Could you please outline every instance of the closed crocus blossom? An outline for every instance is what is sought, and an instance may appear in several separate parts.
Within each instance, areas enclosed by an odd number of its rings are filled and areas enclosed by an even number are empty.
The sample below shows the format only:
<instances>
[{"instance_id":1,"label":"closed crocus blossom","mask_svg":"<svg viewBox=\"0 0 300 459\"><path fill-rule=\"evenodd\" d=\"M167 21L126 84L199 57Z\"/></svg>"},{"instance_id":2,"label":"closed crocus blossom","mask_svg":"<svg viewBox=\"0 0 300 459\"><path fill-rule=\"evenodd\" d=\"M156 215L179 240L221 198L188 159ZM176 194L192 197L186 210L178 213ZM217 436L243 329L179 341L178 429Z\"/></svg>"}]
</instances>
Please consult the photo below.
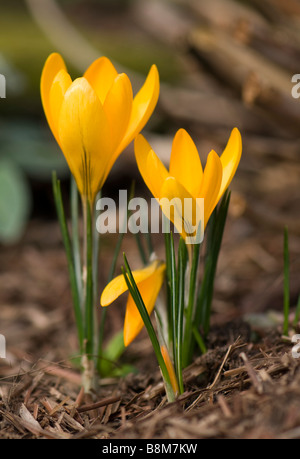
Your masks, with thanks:
<instances>
[{"instance_id":1,"label":"closed crocus blossom","mask_svg":"<svg viewBox=\"0 0 300 459\"><path fill-rule=\"evenodd\" d=\"M92 203L97 193L102 187L113 165L120 154L143 128L150 117L156 105L159 94L159 77L156 65L152 66L143 86L134 98L131 83L126 73L119 74L109 59L105 57L101 57L93 63L86 71L83 76L72 81L62 57L56 53L52 53L48 58L44 66L41 79L41 98L48 123L58 144L63 152L70 169L75 179L81 195Z\"/></svg>"},{"instance_id":2,"label":"closed crocus blossom","mask_svg":"<svg viewBox=\"0 0 300 459\"><path fill-rule=\"evenodd\" d=\"M163 197L169 201L179 199L182 205L181 210L175 209L171 215L167 215L172 221L177 229L186 240L188 233L187 228L198 228L199 223L202 223L204 231L211 214L229 185L236 171L241 157L242 149L241 135L238 129L234 128L224 151L220 158L214 150L209 153L204 170L196 147L191 137L184 129L180 129L175 135L172 147L169 170L165 167L141 133L135 140L135 154L139 170L146 184L155 198L159 201L162 210L166 215L166 210ZM194 215L202 215L196 212L198 204L197 198L204 198L204 222L199 222ZM188 221L181 222L189 216Z\"/></svg>"},{"instance_id":3,"label":"closed crocus blossom","mask_svg":"<svg viewBox=\"0 0 300 459\"><path fill-rule=\"evenodd\" d=\"M165 345L161 345L160 347L162 355L169 375L172 388L175 395L178 395L179 391L178 382L175 374L174 367L172 362L167 348Z\"/></svg>"},{"instance_id":4,"label":"closed crocus blossom","mask_svg":"<svg viewBox=\"0 0 300 459\"><path fill-rule=\"evenodd\" d=\"M156 260L142 269L133 271L132 273L149 315L150 315L154 308L156 300L163 283L166 266L161 262ZM131 295L129 294L127 302L124 326L124 343L126 347L133 341L143 328L143 321ZM108 306L122 294L128 290L128 288L123 274L113 279L105 288L102 293L100 301L101 306Z\"/></svg>"}]
</instances>

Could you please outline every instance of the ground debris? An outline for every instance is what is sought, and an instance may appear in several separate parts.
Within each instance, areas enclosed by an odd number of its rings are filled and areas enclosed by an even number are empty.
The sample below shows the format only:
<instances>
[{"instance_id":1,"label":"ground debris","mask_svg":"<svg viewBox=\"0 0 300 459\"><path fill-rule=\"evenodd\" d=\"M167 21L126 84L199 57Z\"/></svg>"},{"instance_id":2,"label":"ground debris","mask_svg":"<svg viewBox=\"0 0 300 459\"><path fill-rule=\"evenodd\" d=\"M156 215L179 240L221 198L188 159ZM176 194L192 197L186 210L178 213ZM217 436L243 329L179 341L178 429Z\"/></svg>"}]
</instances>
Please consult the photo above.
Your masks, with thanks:
<instances>
[{"instance_id":1,"label":"ground debris","mask_svg":"<svg viewBox=\"0 0 300 459\"><path fill-rule=\"evenodd\" d=\"M147 378L143 379L147 387L133 391L131 378L121 379L117 386L102 388L97 400L90 404L77 404L80 388L74 381L70 381L62 376L43 371L37 374L30 372L21 375L18 380L9 377L1 380L0 417L1 438L120 438L194 439L207 438L298 438L300 433L300 366L297 360L292 358L290 344L282 343L280 335L274 343L274 352L263 348L263 342L257 347L239 340L226 346L209 351L206 355L197 358L193 364L185 370L186 390L174 403L167 403L159 372L152 377L153 384L147 386Z\"/></svg>"}]
</instances>

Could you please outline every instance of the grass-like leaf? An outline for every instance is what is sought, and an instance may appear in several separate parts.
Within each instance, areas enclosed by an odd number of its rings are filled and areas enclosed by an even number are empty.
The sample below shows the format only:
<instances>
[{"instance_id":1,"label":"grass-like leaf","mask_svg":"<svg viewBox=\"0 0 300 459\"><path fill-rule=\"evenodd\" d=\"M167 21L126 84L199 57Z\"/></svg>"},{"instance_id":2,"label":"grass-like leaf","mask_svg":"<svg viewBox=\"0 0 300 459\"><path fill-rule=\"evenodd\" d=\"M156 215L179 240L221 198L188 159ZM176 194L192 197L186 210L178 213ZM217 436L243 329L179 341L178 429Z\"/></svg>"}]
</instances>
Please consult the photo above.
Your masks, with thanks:
<instances>
[{"instance_id":1,"label":"grass-like leaf","mask_svg":"<svg viewBox=\"0 0 300 459\"><path fill-rule=\"evenodd\" d=\"M81 307L83 310L82 285L82 275L81 252L80 246L79 225L79 209L78 211L79 203L79 194L76 182L73 176L71 176L71 188L70 192L71 210L72 237L71 241L72 245L74 264L74 267L77 281L78 293L80 297Z\"/></svg>"},{"instance_id":2,"label":"grass-like leaf","mask_svg":"<svg viewBox=\"0 0 300 459\"><path fill-rule=\"evenodd\" d=\"M186 312L186 318L184 334L183 349L183 366L186 367L190 362L192 356L193 350L193 334L192 330L195 313L197 283L197 279L199 260L200 248L200 244L196 244L192 246L192 257L190 269L189 291L188 296L188 302Z\"/></svg>"},{"instance_id":3,"label":"grass-like leaf","mask_svg":"<svg viewBox=\"0 0 300 459\"><path fill-rule=\"evenodd\" d=\"M122 271L129 291L137 307L146 328L152 344L156 357L162 373L165 384L167 394L169 401L173 401L175 397L172 387L169 374L161 352L160 345L158 340L153 326L149 315L143 300L133 276L127 259L124 253L124 259L125 267L126 268L122 267Z\"/></svg>"},{"instance_id":4,"label":"grass-like leaf","mask_svg":"<svg viewBox=\"0 0 300 459\"><path fill-rule=\"evenodd\" d=\"M211 307L213 296L215 275L225 226L227 217L230 198L230 193L227 189L217 209L216 208L211 217L208 225L207 238L207 248L206 252L203 276L201 286L198 297L194 324L198 330L201 325L204 332L204 336L207 336L210 328Z\"/></svg>"},{"instance_id":5,"label":"grass-like leaf","mask_svg":"<svg viewBox=\"0 0 300 459\"><path fill-rule=\"evenodd\" d=\"M177 288L176 295L178 304L177 305L177 323L176 338L177 342L176 353L174 357L175 363L175 369L178 381L180 393L183 393L184 389L183 384L182 369L183 371L183 358L182 354L183 350L183 335L184 317L185 295L185 276L187 265L187 261L188 259L186 246L183 238L181 238L179 243L178 254L177 284Z\"/></svg>"},{"instance_id":6,"label":"grass-like leaf","mask_svg":"<svg viewBox=\"0 0 300 459\"><path fill-rule=\"evenodd\" d=\"M80 297L79 290L77 283L77 279L74 262L73 255L72 245L66 220L65 215L61 192L60 181L57 179L56 172L53 172L52 177L53 192L55 203L57 213L61 231L64 245L66 253L69 273L71 288L74 310L80 348L80 351L83 352L84 340L84 331Z\"/></svg>"}]
</instances>

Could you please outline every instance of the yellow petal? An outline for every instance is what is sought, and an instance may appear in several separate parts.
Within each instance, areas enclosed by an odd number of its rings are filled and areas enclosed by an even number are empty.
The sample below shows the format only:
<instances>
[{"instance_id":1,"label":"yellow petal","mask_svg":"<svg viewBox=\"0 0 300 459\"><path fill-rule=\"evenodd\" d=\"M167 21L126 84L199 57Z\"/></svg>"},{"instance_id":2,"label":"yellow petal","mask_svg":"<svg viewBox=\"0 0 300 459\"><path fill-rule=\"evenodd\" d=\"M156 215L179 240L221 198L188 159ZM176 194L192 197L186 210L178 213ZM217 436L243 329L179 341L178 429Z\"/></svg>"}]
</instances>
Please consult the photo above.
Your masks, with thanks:
<instances>
[{"instance_id":1,"label":"yellow petal","mask_svg":"<svg viewBox=\"0 0 300 459\"><path fill-rule=\"evenodd\" d=\"M146 80L144 84L134 98L133 102L131 118L130 119L128 129L121 143L118 148L118 153L122 152L136 136L144 127L153 112L158 100L159 94L159 76L157 68L154 64L150 70Z\"/></svg>"},{"instance_id":2,"label":"yellow petal","mask_svg":"<svg viewBox=\"0 0 300 459\"><path fill-rule=\"evenodd\" d=\"M170 161L170 175L175 177L186 189L190 194L196 198L199 194L203 173L202 167L198 151L191 137L184 129L180 129L176 134L174 138Z\"/></svg>"},{"instance_id":3,"label":"yellow petal","mask_svg":"<svg viewBox=\"0 0 300 459\"><path fill-rule=\"evenodd\" d=\"M161 194L161 188L163 183L165 179L169 177L169 173L161 161L152 149L148 154L147 161L147 168L152 177L153 194L155 198L160 198Z\"/></svg>"},{"instance_id":4,"label":"yellow petal","mask_svg":"<svg viewBox=\"0 0 300 459\"><path fill-rule=\"evenodd\" d=\"M76 180L78 188L81 194L93 202L96 194L102 186L108 159L110 154L110 128L102 105L94 90L85 78L79 78L72 83L67 91L64 98L60 112L59 125L59 137L63 151L72 173Z\"/></svg>"},{"instance_id":5,"label":"yellow petal","mask_svg":"<svg viewBox=\"0 0 300 459\"><path fill-rule=\"evenodd\" d=\"M143 135L139 134L136 138L134 144L135 157L139 171L143 179L153 195L151 179L151 175L148 170L147 165L147 160L149 152L152 150L152 147L144 137Z\"/></svg>"},{"instance_id":6,"label":"yellow petal","mask_svg":"<svg viewBox=\"0 0 300 459\"><path fill-rule=\"evenodd\" d=\"M131 83L128 77L124 74L118 75L113 84L106 97L103 107L107 117L110 127L111 136L112 142L111 146L112 154L108 160L108 164L107 166L105 180L121 151L117 149L122 140L128 127L132 109L132 100L133 100Z\"/></svg>"},{"instance_id":7,"label":"yellow petal","mask_svg":"<svg viewBox=\"0 0 300 459\"><path fill-rule=\"evenodd\" d=\"M103 105L107 95L113 84L115 79L118 75L118 73L111 61L107 58L103 56L93 62L83 75L88 81L93 88L100 100Z\"/></svg>"},{"instance_id":8,"label":"yellow petal","mask_svg":"<svg viewBox=\"0 0 300 459\"><path fill-rule=\"evenodd\" d=\"M204 228L205 228L211 214L217 204L216 200L219 192L222 180L222 166L220 158L214 150L209 153L203 175L199 197L204 198L204 211L205 217Z\"/></svg>"},{"instance_id":9,"label":"yellow petal","mask_svg":"<svg viewBox=\"0 0 300 459\"><path fill-rule=\"evenodd\" d=\"M50 91L50 95L49 99L52 119L55 120L55 127L53 132L58 143L60 144L57 126L61 108L65 93L72 83L70 75L62 68L57 74L52 83Z\"/></svg>"},{"instance_id":10,"label":"yellow petal","mask_svg":"<svg viewBox=\"0 0 300 459\"><path fill-rule=\"evenodd\" d=\"M66 66L61 56L57 53L52 53L47 59L45 63L42 71L40 88L41 90L41 95L42 103L44 110L49 126L53 133L56 138L57 135L57 120L52 117L50 105L50 92L53 81L58 72L62 69L66 71Z\"/></svg>"},{"instance_id":11,"label":"yellow petal","mask_svg":"<svg viewBox=\"0 0 300 459\"><path fill-rule=\"evenodd\" d=\"M137 284L144 303L149 315L152 313L160 290L164 279L165 268L165 264L159 264L159 266L154 270L152 274L148 276ZM139 312L130 294L127 303L124 325L124 343L126 347L135 339L142 329L144 324Z\"/></svg>"},{"instance_id":12,"label":"yellow petal","mask_svg":"<svg viewBox=\"0 0 300 459\"><path fill-rule=\"evenodd\" d=\"M168 177L164 182L161 191L161 197L159 203L163 212L168 219L172 221L178 232L180 233L187 243L193 243L190 241L201 242L204 229L204 212L202 211L201 204L173 177Z\"/></svg>"},{"instance_id":13,"label":"yellow petal","mask_svg":"<svg viewBox=\"0 0 300 459\"><path fill-rule=\"evenodd\" d=\"M222 181L218 196L216 201L218 202L228 187L236 171L241 158L242 150L242 142L241 135L238 129L234 128L229 139L226 147L223 153L220 158L222 163L223 173Z\"/></svg>"},{"instance_id":14,"label":"yellow petal","mask_svg":"<svg viewBox=\"0 0 300 459\"><path fill-rule=\"evenodd\" d=\"M126 282L124 278L123 273L112 280L105 288L102 293L100 301L101 306L108 306L114 301L122 294L128 290ZM135 282L138 284L153 274L155 270L159 268L161 264L157 259L147 266L139 270L136 270L132 272Z\"/></svg>"},{"instance_id":15,"label":"yellow petal","mask_svg":"<svg viewBox=\"0 0 300 459\"><path fill-rule=\"evenodd\" d=\"M139 170L147 186L155 198L159 198L162 185L164 181L169 175L168 171L163 164L159 159L152 149L150 145L144 137L140 133L135 140L134 146L136 159Z\"/></svg>"}]
</instances>

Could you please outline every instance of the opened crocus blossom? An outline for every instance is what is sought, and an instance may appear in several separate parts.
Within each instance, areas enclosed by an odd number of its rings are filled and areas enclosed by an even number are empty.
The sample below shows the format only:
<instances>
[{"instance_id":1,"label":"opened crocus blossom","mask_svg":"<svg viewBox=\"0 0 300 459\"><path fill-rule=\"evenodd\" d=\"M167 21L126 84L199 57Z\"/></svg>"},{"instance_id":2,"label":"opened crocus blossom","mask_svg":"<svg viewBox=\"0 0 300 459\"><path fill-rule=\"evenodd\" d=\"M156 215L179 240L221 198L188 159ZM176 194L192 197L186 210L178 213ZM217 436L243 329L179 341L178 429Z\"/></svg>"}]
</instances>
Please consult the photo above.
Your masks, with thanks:
<instances>
[{"instance_id":1,"label":"opened crocus blossom","mask_svg":"<svg viewBox=\"0 0 300 459\"><path fill-rule=\"evenodd\" d=\"M204 170L196 147L191 137L184 129L180 129L175 135L172 147L169 171L163 164L144 137L140 134L135 141L135 153L139 170L146 184L154 196L159 202L163 211L172 221L186 241L188 233L187 228L196 228L201 222L203 232L214 209L231 182L240 161L242 150L241 136L238 129L234 128L224 151L220 158L213 149L208 155L206 165ZM167 214L167 206L163 197L169 202L178 198L182 204L181 209ZM198 222L195 217L198 204L196 199L201 197L204 201L204 221ZM185 207L190 206L187 213ZM187 220L183 226L181 222Z\"/></svg>"},{"instance_id":2,"label":"opened crocus blossom","mask_svg":"<svg viewBox=\"0 0 300 459\"><path fill-rule=\"evenodd\" d=\"M134 98L130 81L126 73L119 74L109 59L105 57L101 57L93 63L86 71L83 76L72 81L61 56L54 52L48 58L44 66L41 79L41 93L42 101L47 120L55 138L63 152L81 195L92 203L97 193L102 187L113 165L120 154L143 128L150 117L156 105L159 94L159 77L156 65L152 66L144 84Z\"/></svg>"},{"instance_id":3,"label":"opened crocus blossom","mask_svg":"<svg viewBox=\"0 0 300 459\"><path fill-rule=\"evenodd\" d=\"M132 273L149 315L151 314L154 308L156 300L162 285L164 279L165 269L165 264L157 260L142 269L133 271ZM131 295L129 293L127 304L124 325L124 343L126 347L132 342L142 329L144 324L140 314L135 304ZM102 293L100 301L101 306L107 306L117 299L122 294L128 290L128 288L123 274L113 279L105 288Z\"/></svg>"}]
</instances>

